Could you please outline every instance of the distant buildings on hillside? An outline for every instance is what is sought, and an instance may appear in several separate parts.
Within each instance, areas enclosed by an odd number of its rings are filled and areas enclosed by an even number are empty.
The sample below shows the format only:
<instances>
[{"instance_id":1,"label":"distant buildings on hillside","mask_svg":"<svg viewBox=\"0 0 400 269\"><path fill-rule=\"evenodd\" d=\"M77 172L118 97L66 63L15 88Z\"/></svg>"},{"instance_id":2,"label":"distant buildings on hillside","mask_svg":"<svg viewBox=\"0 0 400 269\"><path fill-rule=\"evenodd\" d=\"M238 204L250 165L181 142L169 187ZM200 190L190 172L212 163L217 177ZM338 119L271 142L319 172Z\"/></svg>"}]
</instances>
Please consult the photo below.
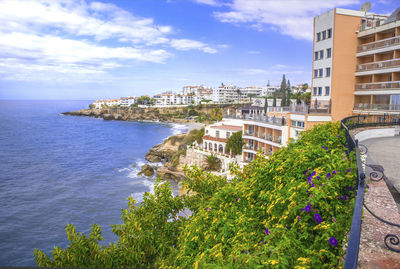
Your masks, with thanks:
<instances>
[{"instance_id":1,"label":"distant buildings on hillside","mask_svg":"<svg viewBox=\"0 0 400 269\"><path fill-rule=\"evenodd\" d=\"M262 87L254 86L250 86L242 88L232 84L222 84L218 88L214 89L203 85L193 86L184 86L181 92L167 91L153 96L154 101L152 105L157 106L195 105L202 103L215 103L219 104L234 103L249 103L252 98L257 98L272 97L280 88L276 86L266 86ZM112 107L116 106L127 107L134 105L137 105L138 97L123 97L119 99L96 100L93 104L94 108L99 109L105 106ZM291 93L302 92L306 92L303 88L291 87Z\"/></svg>"}]
</instances>

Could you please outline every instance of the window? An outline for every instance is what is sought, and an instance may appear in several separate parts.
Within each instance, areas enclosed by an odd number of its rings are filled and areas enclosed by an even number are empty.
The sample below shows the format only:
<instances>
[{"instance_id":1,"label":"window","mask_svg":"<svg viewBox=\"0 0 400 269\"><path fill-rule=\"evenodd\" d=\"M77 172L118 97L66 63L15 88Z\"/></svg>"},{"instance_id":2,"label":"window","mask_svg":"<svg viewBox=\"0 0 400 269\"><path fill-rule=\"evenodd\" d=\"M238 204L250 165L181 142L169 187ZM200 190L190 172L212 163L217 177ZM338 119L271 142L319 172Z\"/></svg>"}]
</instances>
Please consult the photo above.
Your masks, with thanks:
<instances>
[{"instance_id":1,"label":"window","mask_svg":"<svg viewBox=\"0 0 400 269\"><path fill-rule=\"evenodd\" d=\"M323 59L324 57L324 52L322 49L320 52L320 57L318 58Z\"/></svg>"},{"instance_id":2,"label":"window","mask_svg":"<svg viewBox=\"0 0 400 269\"><path fill-rule=\"evenodd\" d=\"M318 87L318 95L320 95L321 97L322 93L322 87Z\"/></svg>"},{"instance_id":3,"label":"window","mask_svg":"<svg viewBox=\"0 0 400 269\"><path fill-rule=\"evenodd\" d=\"M216 131L216 137L219 138L220 136L218 135L220 135L219 131Z\"/></svg>"},{"instance_id":4,"label":"window","mask_svg":"<svg viewBox=\"0 0 400 269\"><path fill-rule=\"evenodd\" d=\"M332 36L332 28L331 28L327 30L327 38L331 38Z\"/></svg>"},{"instance_id":5,"label":"window","mask_svg":"<svg viewBox=\"0 0 400 269\"><path fill-rule=\"evenodd\" d=\"M208 134L208 130L206 129L205 133L206 131L206 134Z\"/></svg>"},{"instance_id":6,"label":"window","mask_svg":"<svg viewBox=\"0 0 400 269\"><path fill-rule=\"evenodd\" d=\"M298 121L292 120L292 125L293 127L297 127L304 128L305 124L304 122L300 121Z\"/></svg>"},{"instance_id":7,"label":"window","mask_svg":"<svg viewBox=\"0 0 400 269\"><path fill-rule=\"evenodd\" d=\"M330 93L330 86L326 86L325 89L325 94L327 97Z\"/></svg>"},{"instance_id":8,"label":"window","mask_svg":"<svg viewBox=\"0 0 400 269\"><path fill-rule=\"evenodd\" d=\"M314 87L313 90L313 95L317 95L317 87Z\"/></svg>"},{"instance_id":9,"label":"window","mask_svg":"<svg viewBox=\"0 0 400 269\"><path fill-rule=\"evenodd\" d=\"M326 31L323 31L322 34L322 40L325 40L326 38Z\"/></svg>"},{"instance_id":10,"label":"window","mask_svg":"<svg viewBox=\"0 0 400 269\"><path fill-rule=\"evenodd\" d=\"M330 77L330 73L331 69L329 66L327 69L326 67L326 77Z\"/></svg>"},{"instance_id":11,"label":"window","mask_svg":"<svg viewBox=\"0 0 400 269\"><path fill-rule=\"evenodd\" d=\"M321 69L323 68L319 69L319 77L323 77L323 69Z\"/></svg>"},{"instance_id":12,"label":"window","mask_svg":"<svg viewBox=\"0 0 400 269\"><path fill-rule=\"evenodd\" d=\"M226 132L226 138L229 139L230 137L230 132Z\"/></svg>"},{"instance_id":13,"label":"window","mask_svg":"<svg viewBox=\"0 0 400 269\"><path fill-rule=\"evenodd\" d=\"M318 52L314 52L314 60L318 60Z\"/></svg>"},{"instance_id":14,"label":"window","mask_svg":"<svg viewBox=\"0 0 400 269\"><path fill-rule=\"evenodd\" d=\"M331 48L328 48L327 51L327 58L330 58L331 56Z\"/></svg>"},{"instance_id":15,"label":"window","mask_svg":"<svg viewBox=\"0 0 400 269\"><path fill-rule=\"evenodd\" d=\"M321 39L321 33L317 33L317 41L320 41Z\"/></svg>"},{"instance_id":16,"label":"window","mask_svg":"<svg viewBox=\"0 0 400 269\"><path fill-rule=\"evenodd\" d=\"M314 69L314 78L317 78L318 76L318 69Z\"/></svg>"}]
</instances>

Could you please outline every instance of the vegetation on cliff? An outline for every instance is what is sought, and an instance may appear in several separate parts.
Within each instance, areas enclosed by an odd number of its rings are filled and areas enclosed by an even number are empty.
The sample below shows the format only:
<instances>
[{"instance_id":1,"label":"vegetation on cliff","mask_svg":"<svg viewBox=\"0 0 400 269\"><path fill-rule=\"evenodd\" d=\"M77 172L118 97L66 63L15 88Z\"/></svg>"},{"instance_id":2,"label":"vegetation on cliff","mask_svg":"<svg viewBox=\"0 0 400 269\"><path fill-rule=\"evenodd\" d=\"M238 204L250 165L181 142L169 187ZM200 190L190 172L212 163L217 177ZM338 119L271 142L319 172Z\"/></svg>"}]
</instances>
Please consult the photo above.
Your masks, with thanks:
<instances>
[{"instance_id":1,"label":"vegetation on cliff","mask_svg":"<svg viewBox=\"0 0 400 269\"><path fill-rule=\"evenodd\" d=\"M65 250L57 247L52 251L52 258L41 251L35 250L35 259L38 266L59 267L140 267L187 268L191 267L210 268L337 268L344 253L345 235L349 230L354 197L352 188L355 183L356 164L353 151L348 157L345 153L345 139L337 124L329 123L324 125L315 126L312 130L304 132L299 140L288 145L266 159L261 155L241 171L236 167L232 167L233 179L229 180L195 168L187 170L188 179L184 183L184 187L195 195L174 197L168 182L160 180L156 184L154 194L145 193L142 203L137 203L133 198L129 198L128 209L122 211L123 225L113 225L113 231L119 238L118 242L103 246L98 242L102 239L99 225L93 225L90 235L78 234L73 225L68 225L66 231L70 244ZM193 213L189 218L180 217L178 213L186 208L190 209Z\"/></svg>"}]
</instances>

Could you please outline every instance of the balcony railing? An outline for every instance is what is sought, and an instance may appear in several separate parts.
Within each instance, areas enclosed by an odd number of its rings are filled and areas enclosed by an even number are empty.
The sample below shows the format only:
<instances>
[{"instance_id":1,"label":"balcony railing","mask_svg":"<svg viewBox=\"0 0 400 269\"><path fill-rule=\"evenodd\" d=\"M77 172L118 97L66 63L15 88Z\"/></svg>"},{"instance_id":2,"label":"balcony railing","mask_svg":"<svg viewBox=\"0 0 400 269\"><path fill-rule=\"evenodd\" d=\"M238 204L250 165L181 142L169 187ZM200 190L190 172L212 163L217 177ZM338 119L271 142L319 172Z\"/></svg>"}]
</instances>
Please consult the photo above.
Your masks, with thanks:
<instances>
[{"instance_id":1,"label":"balcony railing","mask_svg":"<svg viewBox=\"0 0 400 269\"><path fill-rule=\"evenodd\" d=\"M363 64L357 65L357 72L369 71L376 70L386 69L391 68L400 67L400 59L393 59L389 60L370 63Z\"/></svg>"},{"instance_id":2,"label":"balcony railing","mask_svg":"<svg viewBox=\"0 0 400 269\"><path fill-rule=\"evenodd\" d=\"M238 116L232 115L227 115L222 118L232 119L251 120L249 121L263 122L271 124L276 125L282 126L286 124L284 118L270 117L269 117L265 115L245 114L241 115L236 115Z\"/></svg>"},{"instance_id":3,"label":"balcony railing","mask_svg":"<svg viewBox=\"0 0 400 269\"><path fill-rule=\"evenodd\" d=\"M400 44L400 36L394 36L396 37L386 38L388 39L379 40L374 42L363 44L358 46L357 51L358 52L363 52L381 48L389 47L393 46L398 45Z\"/></svg>"},{"instance_id":4,"label":"balcony railing","mask_svg":"<svg viewBox=\"0 0 400 269\"><path fill-rule=\"evenodd\" d=\"M375 90L379 90L396 89L400 89L400 81L393 81L389 82L384 82L366 83L355 84L355 89L356 91Z\"/></svg>"},{"instance_id":5,"label":"balcony railing","mask_svg":"<svg viewBox=\"0 0 400 269\"><path fill-rule=\"evenodd\" d=\"M355 104L354 109L355 110L363 110L380 111L400 111L400 105L398 104L368 104L358 103L360 104Z\"/></svg>"}]
</instances>

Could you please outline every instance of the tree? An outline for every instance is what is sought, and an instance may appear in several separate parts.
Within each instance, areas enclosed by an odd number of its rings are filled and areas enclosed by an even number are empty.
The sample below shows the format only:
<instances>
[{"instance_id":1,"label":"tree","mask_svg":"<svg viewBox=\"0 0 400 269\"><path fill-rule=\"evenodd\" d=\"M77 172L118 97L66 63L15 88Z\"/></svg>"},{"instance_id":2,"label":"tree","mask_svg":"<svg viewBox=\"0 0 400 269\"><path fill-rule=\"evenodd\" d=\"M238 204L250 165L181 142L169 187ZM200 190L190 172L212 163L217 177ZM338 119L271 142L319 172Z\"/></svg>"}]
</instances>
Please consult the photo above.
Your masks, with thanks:
<instances>
[{"instance_id":1,"label":"tree","mask_svg":"<svg viewBox=\"0 0 400 269\"><path fill-rule=\"evenodd\" d=\"M287 92L286 98L287 96L287 101L285 105L288 106L290 105L290 101L291 85L289 79L287 82L287 88L286 92Z\"/></svg>"},{"instance_id":2,"label":"tree","mask_svg":"<svg viewBox=\"0 0 400 269\"><path fill-rule=\"evenodd\" d=\"M264 107L264 113L267 113L268 106L268 102L267 99L268 101L267 97L264 97L265 102Z\"/></svg>"},{"instance_id":3,"label":"tree","mask_svg":"<svg viewBox=\"0 0 400 269\"><path fill-rule=\"evenodd\" d=\"M299 99L304 101L305 104L309 105L311 102L311 92L306 92L308 93L305 93L301 95L300 95Z\"/></svg>"},{"instance_id":4,"label":"tree","mask_svg":"<svg viewBox=\"0 0 400 269\"><path fill-rule=\"evenodd\" d=\"M236 92L239 96L239 102L241 102L241 101L242 97L241 99L242 93L240 89L237 89Z\"/></svg>"},{"instance_id":5,"label":"tree","mask_svg":"<svg viewBox=\"0 0 400 269\"><path fill-rule=\"evenodd\" d=\"M142 96L137 99L137 103L140 105L150 105L154 104L154 99L148 96Z\"/></svg>"},{"instance_id":6,"label":"tree","mask_svg":"<svg viewBox=\"0 0 400 269\"><path fill-rule=\"evenodd\" d=\"M89 109L94 109L95 107L95 105L94 104L90 104L89 107Z\"/></svg>"},{"instance_id":7,"label":"tree","mask_svg":"<svg viewBox=\"0 0 400 269\"><path fill-rule=\"evenodd\" d=\"M257 96L257 95L253 93L250 93L247 95L250 99L250 103L252 103L252 98Z\"/></svg>"},{"instance_id":8,"label":"tree","mask_svg":"<svg viewBox=\"0 0 400 269\"><path fill-rule=\"evenodd\" d=\"M276 95L274 92L273 97L273 107L276 107L277 100L276 99Z\"/></svg>"},{"instance_id":9,"label":"tree","mask_svg":"<svg viewBox=\"0 0 400 269\"><path fill-rule=\"evenodd\" d=\"M242 150L244 142L242 138L242 131L240 131L232 134L227 141L226 146L227 150L230 150L233 155L238 155L242 153Z\"/></svg>"},{"instance_id":10,"label":"tree","mask_svg":"<svg viewBox=\"0 0 400 269\"><path fill-rule=\"evenodd\" d=\"M207 170L216 171L220 169L221 167L221 160L213 154L209 155L208 155L206 159L207 166L206 168Z\"/></svg>"},{"instance_id":11,"label":"tree","mask_svg":"<svg viewBox=\"0 0 400 269\"><path fill-rule=\"evenodd\" d=\"M280 92L284 92L287 88L286 80L285 75L284 73L283 75L280 88Z\"/></svg>"}]
</instances>

